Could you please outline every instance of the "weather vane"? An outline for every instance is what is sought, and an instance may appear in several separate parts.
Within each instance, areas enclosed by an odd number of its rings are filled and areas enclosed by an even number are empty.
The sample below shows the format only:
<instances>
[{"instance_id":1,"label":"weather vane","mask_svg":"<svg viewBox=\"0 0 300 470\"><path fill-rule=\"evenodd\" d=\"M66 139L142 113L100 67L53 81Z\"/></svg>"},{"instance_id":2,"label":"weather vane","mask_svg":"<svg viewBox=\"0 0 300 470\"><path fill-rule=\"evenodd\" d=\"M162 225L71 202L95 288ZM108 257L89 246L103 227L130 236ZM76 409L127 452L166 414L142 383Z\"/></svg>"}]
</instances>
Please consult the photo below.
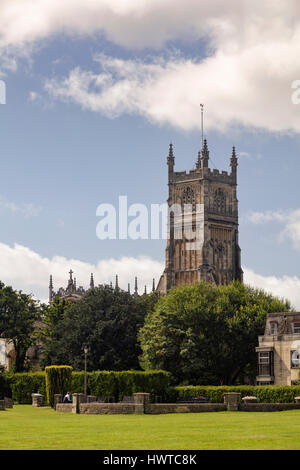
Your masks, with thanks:
<instances>
[{"instance_id":1,"label":"weather vane","mask_svg":"<svg viewBox=\"0 0 300 470\"><path fill-rule=\"evenodd\" d=\"M203 147L203 112L204 104L200 104L201 110L201 133L202 145L202 149Z\"/></svg>"}]
</instances>

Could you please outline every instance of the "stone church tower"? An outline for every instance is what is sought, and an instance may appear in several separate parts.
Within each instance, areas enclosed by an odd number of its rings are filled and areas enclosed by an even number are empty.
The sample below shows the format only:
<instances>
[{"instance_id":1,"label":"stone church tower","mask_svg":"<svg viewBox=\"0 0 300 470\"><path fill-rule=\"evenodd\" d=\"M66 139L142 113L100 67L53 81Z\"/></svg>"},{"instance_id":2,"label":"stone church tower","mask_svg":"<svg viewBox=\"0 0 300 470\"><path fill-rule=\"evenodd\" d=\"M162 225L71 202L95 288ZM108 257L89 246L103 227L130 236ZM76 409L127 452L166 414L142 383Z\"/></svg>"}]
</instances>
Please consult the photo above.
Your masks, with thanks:
<instances>
[{"instance_id":1,"label":"stone church tower","mask_svg":"<svg viewBox=\"0 0 300 470\"><path fill-rule=\"evenodd\" d=\"M190 171L174 172L175 160L171 143L167 159L169 196L167 201L169 209L172 205L191 208L184 217L176 211L170 211L168 223L169 234L167 243L165 259L165 269L156 288L158 292L165 293L174 286L193 283L202 280L216 284L229 284L233 279L242 281L243 275L238 237L237 160L234 146L230 161L231 173L209 169L209 153L206 140L204 140L202 151L198 153L196 168ZM187 240L187 233L195 233L196 220L200 221L197 226L200 234L200 240L190 244L191 236ZM189 230L183 229L183 223Z\"/></svg>"}]
</instances>

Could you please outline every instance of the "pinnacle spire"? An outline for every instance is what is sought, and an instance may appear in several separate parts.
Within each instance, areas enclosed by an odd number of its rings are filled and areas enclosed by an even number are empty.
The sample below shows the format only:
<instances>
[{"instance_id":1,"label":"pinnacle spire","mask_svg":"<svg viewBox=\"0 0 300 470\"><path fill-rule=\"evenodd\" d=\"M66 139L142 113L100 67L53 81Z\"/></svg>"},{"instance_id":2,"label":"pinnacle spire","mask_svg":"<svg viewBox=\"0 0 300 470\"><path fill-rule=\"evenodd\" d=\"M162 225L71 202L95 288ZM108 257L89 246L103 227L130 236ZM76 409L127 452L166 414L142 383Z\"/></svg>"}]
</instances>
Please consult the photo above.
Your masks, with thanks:
<instances>
[{"instance_id":1,"label":"pinnacle spire","mask_svg":"<svg viewBox=\"0 0 300 470\"><path fill-rule=\"evenodd\" d=\"M128 283L128 294L130 294L130 283Z\"/></svg>"},{"instance_id":2,"label":"pinnacle spire","mask_svg":"<svg viewBox=\"0 0 300 470\"><path fill-rule=\"evenodd\" d=\"M236 184L237 180L237 172L238 160L236 155L235 146L233 146L232 149L232 155L230 160L231 172L232 177L235 184Z\"/></svg>"},{"instance_id":3,"label":"pinnacle spire","mask_svg":"<svg viewBox=\"0 0 300 470\"><path fill-rule=\"evenodd\" d=\"M135 277L135 283L134 292L133 296L136 297L138 296L138 288L137 277Z\"/></svg>"},{"instance_id":4,"label":"pinnacle spire","mask_svg":"<svg viewBox=\"0 0 300 470\"><path fill-rule=\"evenodd\" d=\"M147 288L145 284L144 294L147 294Z\"/></svg>"},{"instance_id":5,"label":"pinnacle spire","mask_svg":"<svg viewBox=\"0 0 300 470\"><path fill-rule=\"evenodd\" d=\"M93 273L91 273L90 284L90 288L93 289L94 287L94 282Z\"/></svg>"},{"instance_id":6,"label":"pinnacle spire","mask_svg":"<svg viewBox=\"0 0 300 470\"><path fill-rule=\"evenodd\" d=\"M169 153L167 159L167 164L169 168L169 174L173 173L174 166L175 160L173 152L173 145L174 144L170 143L169 148Z\"/></svg>"},{"instance_id":7,"label":"pinnacle spire","mask_svg":"<svg viewBox=\"0 0 300 470\"><path fill-rule=\"evenodd\" d=\"M199 169L201 168L201 153L199 150L198 154L198 158L196 164L196 168Z\"/></svg>"},{"instance_id":8,"label":"pinnacle spire","mask_svg":"<svg viewBox=\"0 0 300 470\"><path fill-rule=\"evenodd\" d=\"M236 167L237 165L237 157L235 147L234 145L232 148L232 153L231 157L230 162L231 167Z\"/></svg>"},{"instance_id":9,"label":"pinnacle spire","mask_svg":"<svg viewBox=\"0 0 300 470\"><path fill-rule=\"evenodd\" d=\"M207 141L208 140L204 139L202 150L201 154L202 154L201 160L202 160L203 167L208 167L209 153L208 147L207 145Z\"/></svg>"},{"instance_id":10,"label":"pinnacle spire","mask_svg":"<svg viewBox=\"0 0 300 470\"><path fill-rule=\"evenodd\" d=\"M119 288L118 283L118 275L116 275L115 284L115 289L117 290Z\"/></svg>"},{"instance_id":11,"label":"pinnacle spire","mask_svg":"<svg viewBox=\"0 0 300 470\"><path fill-rule=\"evenodd\" d=\"M155 292L155 280L153 277L152 288L152 292Z\"/></svg>"}]
</instances>

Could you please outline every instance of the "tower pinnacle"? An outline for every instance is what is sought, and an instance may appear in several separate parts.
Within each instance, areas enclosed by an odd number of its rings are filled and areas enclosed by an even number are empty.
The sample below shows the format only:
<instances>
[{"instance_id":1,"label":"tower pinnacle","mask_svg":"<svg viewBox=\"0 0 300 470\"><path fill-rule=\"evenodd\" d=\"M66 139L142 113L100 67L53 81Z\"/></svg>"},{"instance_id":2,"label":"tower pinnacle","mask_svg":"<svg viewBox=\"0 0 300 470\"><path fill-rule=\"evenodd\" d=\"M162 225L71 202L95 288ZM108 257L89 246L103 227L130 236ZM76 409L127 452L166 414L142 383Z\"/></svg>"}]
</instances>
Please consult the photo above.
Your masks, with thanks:
<instances>
[{"instance_id":1,"label":"tower pinnacle","mask_svg":"<svg viewBox=\"0 0 300 470\"><path fill-rule=\"evenodd\" d=\"M170 179L170 175L173 174L174 167L175 161L174 155L173 152L173 147L172 143L170 143L169 148L169 153L167 159L168 171L169 175L169 179Z\"/></svg>"},{"instance_id":2,"label":"tower pinnacle","mask_svg":"<svg viewBox=\"0 0 300 470\"><path fill-rule=\"evenodd\" d=\"M202 166L203 168L208 167L209 155L208 147L207 145L207 141L208 140L204 139L202 150L202 158L201 156Z\"/></svg>"},{"instance_id":3,"label":"tower pinnacle","mask_svg":"<svg viewBox=\"0 0 300 470\"><path fill-rule=\"evenodd\" d=\"M238 162L235 149L235 146L233 146L232 149L232 155L230 161L231 172L234 183L236 184L237 178L237 170Z\"/></svg>"}]
</instances>

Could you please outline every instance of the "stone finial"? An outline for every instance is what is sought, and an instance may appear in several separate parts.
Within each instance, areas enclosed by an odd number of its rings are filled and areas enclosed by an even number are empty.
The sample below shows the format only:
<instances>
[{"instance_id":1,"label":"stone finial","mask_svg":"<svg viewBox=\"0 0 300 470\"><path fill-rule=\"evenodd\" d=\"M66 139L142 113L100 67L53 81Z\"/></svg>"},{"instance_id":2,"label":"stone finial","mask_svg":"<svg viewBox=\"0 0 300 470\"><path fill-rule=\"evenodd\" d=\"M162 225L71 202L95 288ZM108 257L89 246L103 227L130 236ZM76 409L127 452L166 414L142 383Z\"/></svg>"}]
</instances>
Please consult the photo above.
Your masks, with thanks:
<instances>
[{"instance_id":1,"label":"stone finial","mask_svg":"<svg viewBox=\"0 0 300 470\"><path fill-rule=\"evenodd\" d=\"M128 283L128 291L127 289L129 295L130 293L130 283Z\"/></svg>"},{"instance_id":2,"label":"stone finial","mask_svg":"<svg viewBox=\"0 0 300 470\"><path fill-rule=\"evenodd\" d=\"M196 164L196 168L199 169L201 168L201 153L199 150L198 155L198 156Z\"/></svg>"},{"instance_id":3,"label":"stone finial","mask_svg":"<svg viewBox=\"0 0 300 470\"><path fill-rule=\"evenodd\" d=\"M209 156L209 152L207 144L207 140L205 138L204 140L202 150L202 155L201 159L202 163L202 167L208 167Z\"/></svg>"},{"instance_id":4,"label":"stone finial","mask_svg":"<svg viewBox=\"0 0 300 470\"><path fill-rule=\"evenodd\" d=\"M135 277L135 283L134 292L133 296L136 297L138 296L138 288L137 277Z\"/></svg>"},{"instance_id":5,"label":"stone finial","mask_svg":"<svg viewBox=\"0 0 300 470\"><path fill-rule=\"evenodd\" d=\"M173 147L172 143L170 143L169 148L169 153L167 158L167 162L169 170L168 169L170 176L173 172L174 166L175 161L173 151Z\"/></svg>"},{"instance_id":6,"label":"stone finial","mask_svg":"<svg viewBox=\"0 0 300 470\"><path fill-rule=\"evenodd\" d=\"M94 282L93 273L91 273L90 282L90 288L93 289L94 287Z\"/></svg>"},{"instance_id":7,"label":"stone finial","mask_svg":"<svg viewBox=\"0 0 300 470\"><path fill-rule=\"evenodd\" d=\"M152 292L155 292L155 280L153 277L152 288Z\"/></svg>"},{"instance_id":8,"label":"stone finial","mask_svg":"<svg viewBox=\"0 0 300 470\"><path fill-rule=\"evenodd\" d=\"M232 155L230 161L231 170L231 174L235 183L236 183L237 179L237 169L238 163L235 148L233 145L232 150Z\"/></svg>"},{"instance_id":9,"label":"stone finial","mask_svg":"<svg viewBox=\"0 0 300 470\"><path fill-rule=\"evenodd\" d=\"M147 288L145 284L144 293L145 294L147 294Z\"/></svg>"},{"instance_id":10,"label":"stone finial","mask_svg":"<svg viewBox=\"0 0 300 470\"><path fill-rule=\"evenodd\" d=\"M237 158L235 148L235 146L233 146L232 149L232 155L230 160L231 166L231 167L236 166L237 166Z\"/></svg>"},{"instance_id":11,"label":"stone finial","mask_svg":"<svg viewBox=\"0 0 300 470\"><path fill-rule=\"evenodd\" d=\"M232 158L236 158L235 146L233 146L232 149Z\"/></svg>"},{"instance_id":12,"label":"stone finial","mask_svg":"<svg viewBox=\"0 0 300 470\"><path fill-rule=\"evenodd\" d=\"M115 282L115 289L117 290L119 288L118 281L118 275L116 275Z\"/></svg>"}]
</instances>

